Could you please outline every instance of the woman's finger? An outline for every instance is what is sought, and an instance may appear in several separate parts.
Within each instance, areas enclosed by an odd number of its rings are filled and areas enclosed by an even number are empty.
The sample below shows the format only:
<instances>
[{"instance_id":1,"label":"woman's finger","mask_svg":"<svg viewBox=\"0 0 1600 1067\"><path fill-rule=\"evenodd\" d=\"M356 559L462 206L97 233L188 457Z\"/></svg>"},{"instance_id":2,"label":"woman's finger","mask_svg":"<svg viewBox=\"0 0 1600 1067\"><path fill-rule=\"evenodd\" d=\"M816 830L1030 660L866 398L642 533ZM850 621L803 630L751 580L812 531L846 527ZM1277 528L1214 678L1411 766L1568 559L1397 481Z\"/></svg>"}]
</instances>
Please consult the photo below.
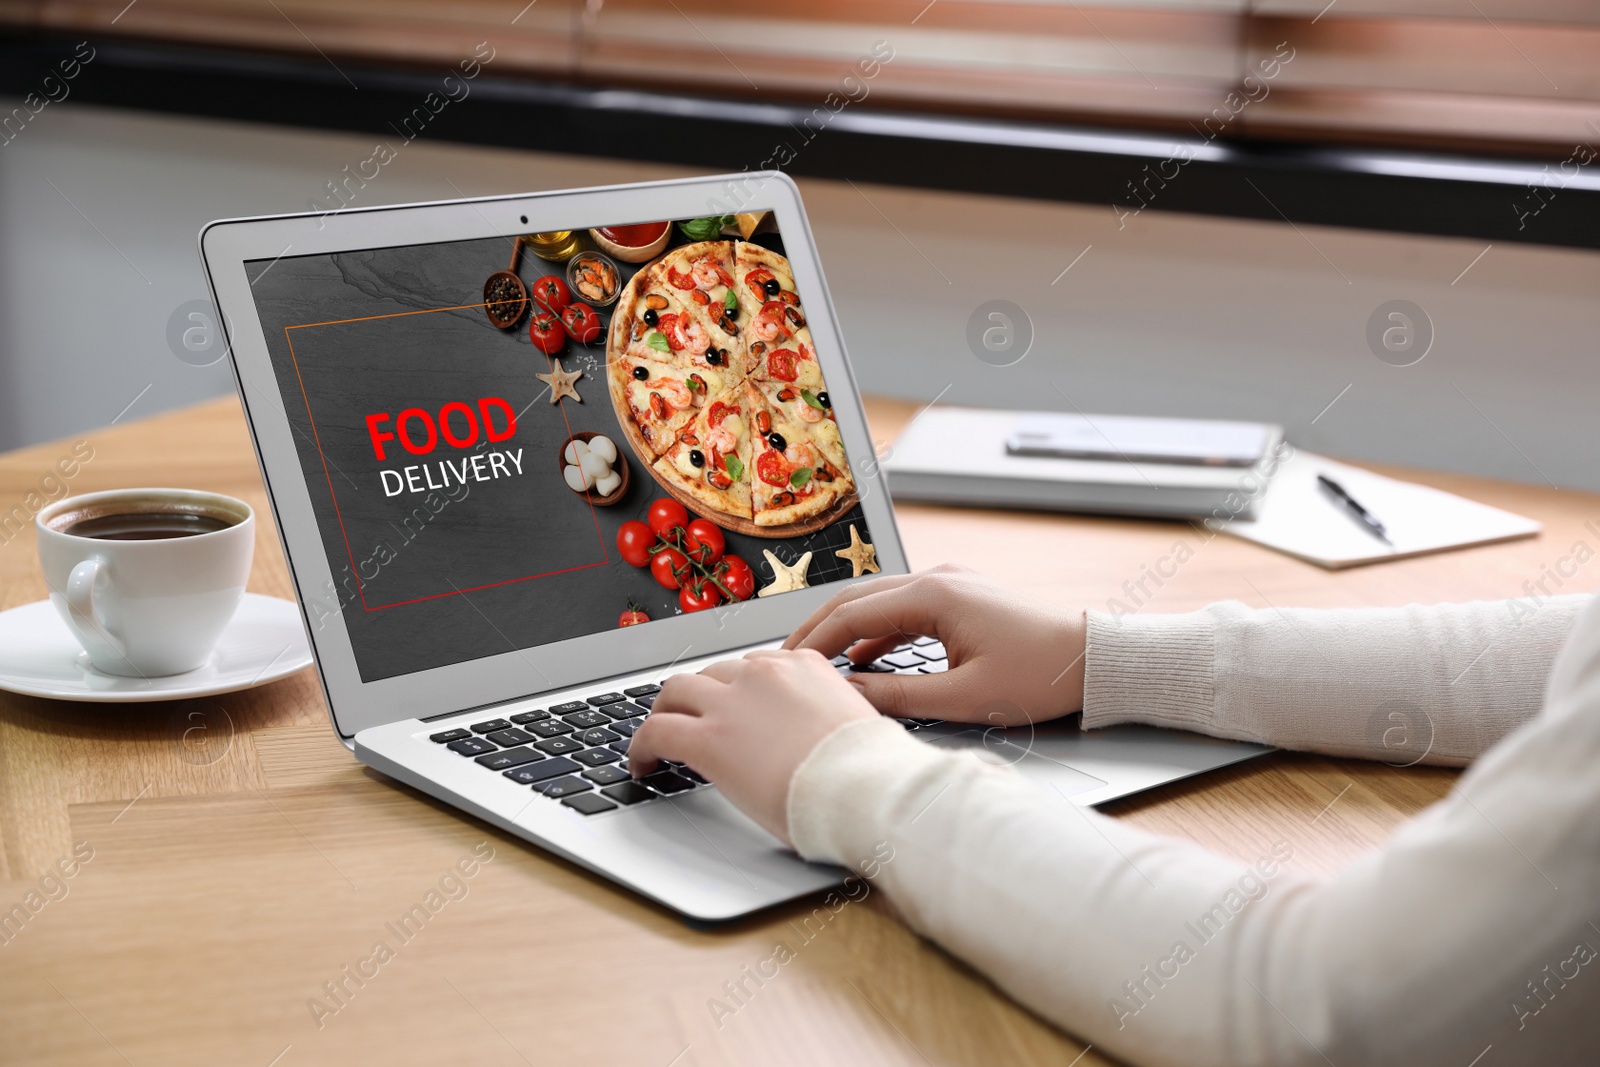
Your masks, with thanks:
<instances>
[{"instance_id":1,"label":"woman's finger","mask_svg":"<svg viewBox=\"0 0 1600 1067\"><path fill-rule=\"evenodd\" d=\"M851 585L831 598L796 628L786 640L782 648L789 650L797 648L819 623L843 605L860 598L903 586L920 577L915 574L887 576Z\"/></svg>"},{"instance_id":2,"label":"woman's finger","mask_svg":"<svg viewBox=\"0 0 1600 1067\"><path fill-rule=\"evenodd\" d=\"M813 649L831 658L859 641L893 637L896 644L920 634L939 635L942 598L939 583L923 579L876 594L845 602L816 624L796 647Z\"/></svg>"},{"instance_id":3,"label":"woman's finger","mask_svg":"<svg viewBox=\"0 0 1600 1067\"><path fill-rule=\"evenodd\" d=\"M703 762L704 723L697 716L662 714L654 710L631 739L628 755L628 766L633 777L638 778L654 771L662 758L695 766Z\"/></svg>"}]
</instances>

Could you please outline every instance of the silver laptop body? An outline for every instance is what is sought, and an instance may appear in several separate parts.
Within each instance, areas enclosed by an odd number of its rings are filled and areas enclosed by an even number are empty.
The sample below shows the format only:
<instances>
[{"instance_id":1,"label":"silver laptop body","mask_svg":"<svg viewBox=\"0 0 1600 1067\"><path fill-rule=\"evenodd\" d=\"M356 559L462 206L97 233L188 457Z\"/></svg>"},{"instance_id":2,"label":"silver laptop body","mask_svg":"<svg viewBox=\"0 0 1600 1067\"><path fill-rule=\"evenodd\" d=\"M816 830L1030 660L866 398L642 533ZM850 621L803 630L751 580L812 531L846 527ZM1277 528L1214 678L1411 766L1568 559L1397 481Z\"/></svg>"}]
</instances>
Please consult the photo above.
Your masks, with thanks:
<instances>
[{"instance_id":1,"label":"silver laptop body","mask_svg":"<svg viewBox=\"0 0 1600 1067\"><path fill-rule=\"evenodd\" d=\"M658 788L624 786L626 741L664 677L773 645L854 577L836 553L854 524L874 545L883 574L905 573L907 563L798 191L785 174L770 172L424 204L213 222L200 235L202 261L230 343L230 357L336 733L368 765L696 920L725 920L841 883L846 870L803 862L685 767L666 770ZM490 276L508 269L521 235L569 234L593 249L592 226L622 239L671 219L670 242L715 239L725 215L771 212L752 240L786 257L815 360L857 489L858 503L821 529L774 539L728 532L728 552L747 558L759 587L773 578L760 550L771 547L787 566L812 551L809 588L683 612L649 573L619 558L615 533L663 493L643 457L630 452L607 389L606 347L571 342L560 356L583 398L553 404L540 372L555 369L531 340L528 314L508 330L488 318ZM1257 755L1262 747L1138 727L1081 734L1072 720L1006 731L908 720L915 737L1012 765L1062 802L1091 806ZM612 436L632 481L617 507L596 506L563 483L562 445L581 427ZM525 288L542 275L566 276L558 238L516 252ZM924 638L878 668L935 674L944 669L943 650ZM649 623L616 625L638 596L650 602Z\"/></svg>"}]
</instances>

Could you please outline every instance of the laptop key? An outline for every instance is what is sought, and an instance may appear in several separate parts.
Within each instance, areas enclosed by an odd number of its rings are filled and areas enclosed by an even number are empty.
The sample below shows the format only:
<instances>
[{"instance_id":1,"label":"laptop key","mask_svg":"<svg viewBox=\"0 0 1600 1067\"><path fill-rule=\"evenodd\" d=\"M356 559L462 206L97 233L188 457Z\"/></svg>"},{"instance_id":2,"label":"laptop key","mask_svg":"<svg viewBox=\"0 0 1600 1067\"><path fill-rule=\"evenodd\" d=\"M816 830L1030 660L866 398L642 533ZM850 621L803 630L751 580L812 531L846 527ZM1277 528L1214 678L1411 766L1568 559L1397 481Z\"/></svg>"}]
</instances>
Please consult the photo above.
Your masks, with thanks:
<instances>
[{"instance_id":1,"label":"laptop key","mask_svg":"<svg viewBox=\"0 0 1600 1067\"><path fill-rule=\"evenodd\" d=\"M642 695L633 697L635 703L648 710L653 707L656 697L655 695Z\"/></svg>"},{"instance_id":2,"label":"laptop key","mask_svg":"<svg viewBox=\"0 0 1600 1067\"><path fill-rule=\"evenodd\" d=\"M478 734L486 734L508 728L512 725L507 719L498 718L471 725L471 730Z\"/></svg>"},{"instance_id":3,"label":"laptop key","mask_svg":"<svg viewBox=\"0 0 1600 1067\"><path fill-rule=\"evenodd\" d=\"M649 696L659 692L660 687L654 684L648 684L626 688L622 691L627 697L634 698L645 696Z\"/></svg>"},{"instance_id":4,"label":"laptop key","mask_svg":"<svg viewBox=\"0 0 1600 1067\"><path fill-rule=\"evenodd\" d=\"M583 769L579 765L563 757L554 757L521 766L505 772L503 776L521 785L528 785L569 774Z\"/></svg>"},{"instance_id":5,"label":"laptop key","mask_svg":"<svg viewBox=\"0 0 1600 1067\"><path fill-rule=\"evenodd\" d=\"M615 742L607 746L612 750L623 755L627 755L630 743L629 739L625 739Z\"/></svg>"},{"instance_id":6,"label":"laptop key","mask_svg":"<svg viewBox=\"0 0 1600 1067\"><path fill-rule=\"evenodd\" d=\"M583 711L563 715L562 720L575 727L583 729L607 725L611 721L610 717L596 710L587 709Z\"/></svg>"},{"instance_id":7,"label":"laptop key","mask_svg":"<svg viewBox=\"0 0 1600 1067\"><path fill-rule=\"evenodd\" d=\"M582 750L584 746L579 742L570 737L553 737L536 742L534 747L551 755L564 755Z\"/></svg>"},{"instance_id":8,"label":"laptop key","mask_svg":"<svg viewBox=\"0 0 1600 1067\"><path fill-rule=\"evenodd\" d=\"M526 747L518 747L477 757L476 762L490 770L504 770L545 758L542 754Z\"/></svg>"},{"instance_id":9,"label":"laptop key","mask_svg":"<svg viewBox=\"0 0 1600 1067\"><path fill-rule=\"evenodd\" d=\"M584 777L603 786L630 780L630 774L623 768L612 765L602 765L597 767L592 767L582 772Z\"/></svg>"},{"instance_id":10,"label":"laptop key","mask_svg":"<svg viewBox=\"0 0 1600 1067\"><path fill-rule=\"evenodd\" d=\"M607 748L591 748L573 755L573 759L588 766L597 766L615 762L621 759L621 755Z\"/></svg>"},{"instance_id":11,"label":"laptop key","mask_svg":"<svg viewBox=\"0 0 1600 1067\"><path fill-rule=\"evenodd\" d=\"M642 717L623 720L610 725L609 729L625 737L630 737L645 721Z\"/></svg>"},{"instance_id":12,"label":"laptop key","mask_svg":"<svg viewBox=\"0 0 1600 1067\"><path fill-rule=\"evenodd\" d=\"M620 735L602 727L598 727L583 731L574 736L584 744L590 746L599 746L618 740Z\"/></svg>"},{"instance_id":13,"label":"laptop key","mask_svg":"<svg viewBox=\"0 0 1600 1067\"><path fill-rule=\"evenodd\" d=\"M946 651L941 644L936 643L927 647L914 649L915 654L923 659L930 661L943 661L947 658Z\"/></svg>"},{"instance_id":14,"label":"laptop key","mask_svg":"<svg viewBox=\"0 0 1600 1067\"><path fill-rule=\"evenodd\" d=\"M646 776L639 781L661 793L670 794L692 789L694 785L692 781L671 770L661 770Z\"/></svg>"},{"instance_id":15,"label":"laptop key","mask_svg":"<svg viewBox=\"0 0 1600 1067\"><path fill-rule=\"evenodd\" d=\"M912 641L913 646L918 647L924 647L939 644L938 639L928 636L919 636Z\"/></svg>"},{"instance_id":16,"label":"laptop key","mask_svg":"<svg viewBox=\"0 0 1600 1067\"><path fill-rule=\"evenodd\" d=\"M534 790L550 797L561 797L594 789L592 783L576 777L567 777L534 785Z\"/></svg>"},{"instance_id":17,"label":"laptop key","mask_svg":"<svg viewBox=\"0 0 1600 1067\"><path fill-rule=\"evenodd\" d=\"M625 719L647 714L647 709L630 701L610 704L598 709L611 718L617 720Z\"/></svg>"},{"instance_id":18,"label":"laptop key","mask_svg":"<svg viewBox=\"0 0 1600 1067\"><path fill-rule=\"evenodd\" d=\"M567 797L560 802L564 805L578 811L585 816L616 809L618 805L593 793L584 793Z\"/></svg>"},{"instance_id":19,"label":"laptop key","mask_svg":"<svg viewBox=\"0 0 1600 1067\"><path fill-rule=\"evenodd\" d=\"M656 798L657 794L634 781L626 781L606 786L600 790L601 794L624 805L630 805Z\"/></svg>"},{"instance_id":20,"label":"laptop key","mask_svg":"<svg viewBox=\"0 0 1600 1067\"><path fill-rule=\"evenodd\" d=\"M879 658L879 663L888 665L896 669L913 669L923 666L926 661L919 656L907 651L886 655Z\"/></svg>"},{"instance_id":21,"label":"laptop key","mask_svg":"<svg viewBox=\"0 0 1600 1067\"><path fill-rule=\"evenodd\" d=\"M852 669L857 673L894 673L895 669L880 660L852 666Z\"/></svg>"},{"instance_id":22,"label":"laptop key","mask_svg":"<svg viewBox=\"0 0 1600 1067\"><path fill-rule=\"evenodd\" d=\"M832 658L831 662L834 667L847 667L851 665L851 661L847 655L841 654Z\"/></svg>"},{"instance_id":23,"label":"laptop key","mask_svg":"<svg viewBox=\"0 0 1600 1067\"><path fill-rule=\"evenodd\" d=\"M554 705L550 709L551 712L558 715L585 710L588 706L584 701L569 701Z\"/></svg>"},{"instance_id":24,"label":"laptop key","mask_svg":"<svg viewBox=\"0 0 1600 1067\"><path fill-rule=\"evenodd\" d=\"M675 768L678 773L688 778L697 784L703 785L710 784L708 780L697 772L686 766L679 765Z\"/></svg>"},{"instance_id":25,"label":"laptop key","mask_svg":"<svg viewBox=\"0 0 1600 1067\"><path fill-rule=\"evenodd\" d=\"M534 735L514 727L484 735L486 739L504 747L510 747L525 744L534 740Z\"/></svg>"},{"instance_id":26,"label":"laptop key","mask_svg":"<svg viewBox=\"0 0 1600 1067\"><path fill-rule=\"evenodd\" d=\"M567 724L558 720L547 721L529 724L529 730L540 737L547 738L573 733L573 728Z\"/></svg>"},{"instance_id":27,"label":"laptop key","mask_svg":"<svg viewBox=\"0 0 1600 1067\"><path fill-rule=\"evenodd\" d=\"M536 709L510 716L511 722L519 725L523 725L546 720L551 717L550 712L540 709Z\"/></svg>"},{"instance_id":28,"label":"laptop key","mask_svg":"<svg viewBox=\"0 0 1600 1067\"><path fill-rule=\"evenodd\" d=\"M477 737L469 737L469 738L453 742L448 745L451 750L463 756L477 756L497 751L496 747L492 743Z\"/></svg>"},{"instance_id":29,"label":"laptop key","mask_svg":"<svg viewBox=\"0 0 1600 1067\"><path fill-rule=\"evenodd\" d=\"M430 740L434 742L444 744L472 737L471 732L465 729L458 728L431 735Z\"/></svg>"},{"instance_id":30,"label":"laptop key","mask_svg":"<svg viewBox=\"0 0 1600 1067\"><path fill-rule=\"evenodd\" d=\"M587 703L594 706L598 707L602 705L619 702L625 699L623 693L611 692L607 692L587 698Z\"/></svg>"},{"instance_id":31,"label":"laptop key","mask_svg":"<svg viewBox=\"0 0 1600 1067\"><path fill-rule=\"evenodd\" d=\"M926 674L934 674L943 673L948 670L948 666L947 661L940 661L927 663L920 668L920 672Z\"/></svg>"}]
</instances>

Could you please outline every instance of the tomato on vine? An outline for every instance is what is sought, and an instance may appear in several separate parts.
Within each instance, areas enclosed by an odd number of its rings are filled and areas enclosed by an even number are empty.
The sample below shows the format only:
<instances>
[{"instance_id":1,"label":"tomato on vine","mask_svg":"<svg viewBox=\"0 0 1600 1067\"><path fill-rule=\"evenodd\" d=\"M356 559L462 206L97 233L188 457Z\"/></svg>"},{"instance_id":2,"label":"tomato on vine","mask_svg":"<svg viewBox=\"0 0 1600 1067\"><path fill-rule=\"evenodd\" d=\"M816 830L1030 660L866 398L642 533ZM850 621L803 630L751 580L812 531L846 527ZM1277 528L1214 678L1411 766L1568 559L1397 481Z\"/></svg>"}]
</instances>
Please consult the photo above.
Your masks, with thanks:
<instances>
[{"instance_id":1,"label":"tomato on vine","mask_svg":"<svg viewBox=\"0 0 1600 1067\"><path fill-rule=\"evenodd\" d=\"M624 523L618 531L617 540L618 550L624 561L635 567L647 567L650 563L650 550L655 541L655 533L645 523L635 520Z\"/></svg>"},{"instance_id":2,"label":"tomato on vine","mask_svg":"<svg viewBox=\"0 0 1600 1067\"><path fill-rule=\"evenodd\" d=\"M691 576L692 570L686 556L675 548L665 547L655 552L650 562L651 573L658 583L665 588L672 589L680 588L684 580Z\"/></svg>"},{"instance_id":3,"label":"tomato on vine","mask_svg":"<svg viewBox=\"0 0 1600 1067\"><path fill-rule=\"evenodd\" d=\"M723 587L737 600L747 600L754 594L755 584L753 572L747 562L738 556L728 555L722 561L718 577Z\"/></svg>"},{"instance_id":4,"label":"tomato on vine","mask_svg":"<svg viewBox=\"0 0 1600 1067\"><path fill-rule=\"evenodd\" d=\"M713 583L708 580L700 579L682 587L679 594L679 606L686 612L696 612L714 607L721 602L721 593Z\"/></svg>"},{"instance_id":5,"label":"tomato on vine","mask_svg":"<svg viewBox=\"0 0 1600 1067\"><path fill-rule=\"evenodd\" d=\"M709 520L702 518L696 518L688 522L684 542L684 551L690 558L703 565L712 566L722 559L725 548L725 537L722 530Z\"/></svg>"},{"instance_id":6,"label":"tomato on vine","mask_svg":"<svg viewBox=\"0 0 1600 1067\"><path fill-rule=\"evenodd\" d=\"M674 529L682 529L688 525L688 514L684 506L672 498L661 498L653 502L648 509L646 522L653 531L664 540L670 541L674 540Z\"/></svg>"}]
</instances>

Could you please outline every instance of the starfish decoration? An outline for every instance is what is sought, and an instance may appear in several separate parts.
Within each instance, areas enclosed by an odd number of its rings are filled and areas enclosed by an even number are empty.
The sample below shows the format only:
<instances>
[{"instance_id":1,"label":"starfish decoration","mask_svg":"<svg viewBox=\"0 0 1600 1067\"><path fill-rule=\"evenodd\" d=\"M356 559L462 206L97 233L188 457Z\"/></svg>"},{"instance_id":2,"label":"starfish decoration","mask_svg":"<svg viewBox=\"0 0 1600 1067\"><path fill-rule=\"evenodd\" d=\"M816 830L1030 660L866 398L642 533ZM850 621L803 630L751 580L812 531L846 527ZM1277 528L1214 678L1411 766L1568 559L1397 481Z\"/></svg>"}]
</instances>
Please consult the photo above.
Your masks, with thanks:
<instances>
[{"instance_id":1,"label":"starfish decoration","mask_svg":"<svg viewBox=\"0 0 1600 1067\"><path fill-rule=\"evenodd\" d=\"M759 597L801 589L808 587L806 575L814 553L809 551L803 554L793 566L785 566L771 550L762 550L772 569L774 576L773 582L758 591Z\"/></svg>"},{"instance_id":2,"label":"starfish decoration","mask_svg":"<svg viewBox=\"0 0 1600 1067\"><path fill-rule=\"evenodd\" d=\"M852 523L849 528L851 543L849 547L836 550L835 555L851 562L853 571L852 577L859 577L866 573L878 573L880 568L876 560L875 547L871 544L862 541L855 525Z\"/></svg>"},{"instance_id":3,"label":"starfish decoration","mask_svg":"<svg viewBox=\"0 0 1600 1067\"><path fill-rule=\"evenodd\" d=\"M582 399L574 387L574 383L584 376L581 370L569 371L563 370L559 357L552 361L552 371L548 374L535 374L536 378L547 383L550 387L550 400L552 404L558 403L563 396L568 396L581 403Z\"/></svg>"}]
</instances>

